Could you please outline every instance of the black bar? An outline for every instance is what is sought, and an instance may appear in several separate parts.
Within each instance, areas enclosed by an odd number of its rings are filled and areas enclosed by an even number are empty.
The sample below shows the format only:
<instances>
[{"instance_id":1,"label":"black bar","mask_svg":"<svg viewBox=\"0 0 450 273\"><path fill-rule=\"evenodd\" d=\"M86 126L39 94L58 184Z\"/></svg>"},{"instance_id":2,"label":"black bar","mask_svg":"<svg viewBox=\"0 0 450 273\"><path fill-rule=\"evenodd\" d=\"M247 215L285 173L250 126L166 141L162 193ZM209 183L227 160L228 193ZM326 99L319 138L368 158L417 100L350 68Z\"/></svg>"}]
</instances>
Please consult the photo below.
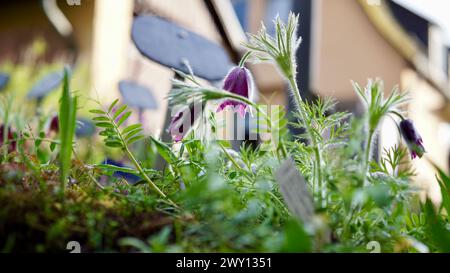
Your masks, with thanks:
<instances>
[{"instance_id":1,"label":"black bar","mask_svg":"<svg viewBox=\"0 0 450 273\"><path fill-rule=\"evenodd\" d=\"M364 272L369 270L373 272L391 271L395 272L405 272L409 269L418 269L422 266L427 269L436 268L446 268L450 255L446 254L315 254L188 254L182 253L178 254L80 254L57 254L53 255L37 254L26 254L22 255L0 254L0 264L5 269L10 268L14 270L4 272L20 272L23 267L31 268L34 273L40 267L45 268L45 272L55 269L59 272L96 272L97 268L101 272L106 272L110 270L126 272L135 272L131 269L137 269L141 272L322 272L326 270L330 272L346 272L353 271ZM401 270L395 271L396 267ZM208 267L204 266L208 262Z\"/></svg>"}]
</instances>

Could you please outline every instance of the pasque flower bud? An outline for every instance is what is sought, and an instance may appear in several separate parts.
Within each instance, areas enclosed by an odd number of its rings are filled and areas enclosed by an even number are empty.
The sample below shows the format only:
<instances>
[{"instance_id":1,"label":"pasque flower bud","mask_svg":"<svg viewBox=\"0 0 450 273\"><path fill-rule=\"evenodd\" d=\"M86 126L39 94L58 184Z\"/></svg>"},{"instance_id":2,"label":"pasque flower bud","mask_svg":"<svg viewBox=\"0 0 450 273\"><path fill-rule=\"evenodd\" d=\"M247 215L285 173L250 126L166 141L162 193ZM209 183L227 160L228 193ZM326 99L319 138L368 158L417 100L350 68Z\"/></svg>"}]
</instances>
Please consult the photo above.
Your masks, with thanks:
<instances>
[{"instance_id":1,"label":"pasque flower bud","mask_svg":"<svg viewBox=\"0 0 450 273\"><path fill-rule=\"evenodd\" d=\"M168 129L168 131L171 135L173 140L177 142L181 141L187 134L194 125L197 119L200 117L203 110L203 103L192 103L189 107L185 107L174 116Z\"/></svg>"},{"instance_id":2,"label":"pasque flower bud","mask_svg":"<svg viewBox=\"0 0 450 273\"><path fill-rule=\"evenodd\" d=\"M408 147L410 151L411 155L413 159L417 157L421 158L425 152L425 149L423 145L423 141L421 136L419 134L414 125L412 121L408 119L405 119L400 122L399 126L400 128L400 132Z\"/></svg>"},{"instance_id":3,"label":"pasque flower bud","mask_svg":"<svg viewBox=\"0 0 450 273\"><path fill-rule=\"evenodd\" d=\"M50 121L49 126L48 132L50 132L48 133L53 132L58 133L59 131L59 119L57 115L55 115L55 117L54 115Z\"/></svg>"},{"instance_id":4,"label":"pasque flower bud","mask_svg":"<svg viewBox=\"0 0 450 273\"><path fill-rule=\"evenodd\" d=\"M5 129L5 126L1 124L0 129L0 146L2 146L7 142L9 143L8 146L8 152L11 152L15 150L16 148L16 142L14 139L13 130L12 132L11 128L7 128ZM4 138L5 131L6 129L7 130L6 135L6 140L5 142Z\"/></svg>"},{"instance_id":5,"label":"pasque flower bud","mask_svg":"<svg viewBox=\"0 0 450 273\"><path fill-rule=\"evenodd\" d=\"M225 90L240 96L251 99L253 95L253 91L254 87L253 80L251 73L247 68L238 66L231 70L225 78L223 88ZM217 110L217 112L224 110L228 106L232 106L236 108L239 113L242 117L244 116L248 106L244 103L228 99L221 103Z\"/></svg>"}]
</instances>

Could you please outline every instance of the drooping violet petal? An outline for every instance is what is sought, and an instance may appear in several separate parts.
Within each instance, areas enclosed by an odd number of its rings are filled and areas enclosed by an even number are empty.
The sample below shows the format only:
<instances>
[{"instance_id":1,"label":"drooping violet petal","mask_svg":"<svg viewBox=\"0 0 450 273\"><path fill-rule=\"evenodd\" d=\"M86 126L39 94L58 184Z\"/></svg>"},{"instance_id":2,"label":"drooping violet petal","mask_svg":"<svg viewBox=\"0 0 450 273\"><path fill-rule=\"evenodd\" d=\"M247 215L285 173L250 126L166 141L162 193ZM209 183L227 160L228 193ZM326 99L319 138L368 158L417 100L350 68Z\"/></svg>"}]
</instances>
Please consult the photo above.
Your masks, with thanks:
<instances>
[{"instance_id":1,"label":"drooping violet petal","mask_svg":"<svg viewBox=\"0 0 450 273\"><path fill-rule=\"evenodd\" d=\"M415 127L412 121L408 119L405 119L400 122L399 126L400 128L400 132L408 147L410 151L411 155L413 159L417 157L421 158L425 152L425 149L423 145L423 141L422 138Z\"/></svg>"},{"instance_id":2,"label":"drooping violet petal","mask_svg":"<svg viewBox=\"0 0 450 273\"><path fill-rule=\"evenodd\" d=\"M234 109L234 111L238 112L241 117L244 117L247 109L248 107L247 105L241 102L238 102L230 100L227 100L220 104L216 112L220 112L224 110L227 106L232 106Z\"/></svg>"},{"instance_id":3,"label":"drooping violet petal","mask_svg":"<svg viewBox=\"0 0 450 273\"><path fill-rule=\"evenodd\" d=\"M53 116L50 122L49 127L49 133L52 132L58 133L59 131L59 119L57 115Z\"/></svg>"},{"instance_id":4,"label":"drooping violet petal","mask_svg":"<svg viewBox=\"0 0 450 273\"><path fill-rule=\"evenodd\" d=\"M230 92L235 94L246 98L251 99L253 92L253 80L250 72L247 68L241 67L234 67L227 75L224 80L223 89ZM249 106L244 103L228 99L219 105L217 112L224 110L228 106L232 106L237 110L242 117Z\"/></svg>"},{"instance_id":5,"label":"drooping violet petal","mask_svg":"<svg viewBox=\"0 0 450 273\"><path fill-rule=\"evenodd\" d=\"M5 129L5 127L6 126L2 125L0 127L0 146L2 146L7 142L9 143L8 148L8 152L11 152L16 150L16 142L14 139L14 135L12 130L11 127L9 127ZM7 130L6 137L7 138L6 141L3 139L5 131L6 130Z\"/></svg>"}]
</instances>

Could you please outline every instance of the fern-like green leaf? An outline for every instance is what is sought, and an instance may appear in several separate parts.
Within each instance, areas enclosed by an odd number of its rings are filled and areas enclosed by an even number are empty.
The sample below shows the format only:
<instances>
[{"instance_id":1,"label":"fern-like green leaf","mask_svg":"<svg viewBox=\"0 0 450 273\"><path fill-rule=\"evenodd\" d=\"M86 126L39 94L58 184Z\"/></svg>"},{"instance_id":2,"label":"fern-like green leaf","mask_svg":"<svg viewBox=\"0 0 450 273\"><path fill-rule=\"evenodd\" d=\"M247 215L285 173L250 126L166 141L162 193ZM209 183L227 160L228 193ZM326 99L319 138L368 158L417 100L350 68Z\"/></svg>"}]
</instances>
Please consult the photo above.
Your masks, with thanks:
<instances>
[{"instance_id":1,"label":"fern-like green leaf","mask_svg":"<svg viewBox=\"0 0 450 273\"><path fill-rule=\"evenodd\" d=\"M124 130L123 128L122 134L124 134L124 135L136 129L141 127L141 124L134 124L132 125L131 125L127 127Z\"/></svg>"},{"instance_id":2,"label":"fern-like green leaf","mask_svg":"<svg viewBox=\"0 0 450 273\"><path fill-rule=\"evenodd\" d=\"M152 137L151 138L152 142L154 143L157 149L159 154L169 163L172 163L176 161L177 159L176 155L173 153L169 146L168 146L164 143Z\"/></svg>"},{"instance_id":3,"label":"fern-like green leaf","mask_svg":"<svg viewBox=\"0 0 450 273\"><path fill-rule=\"evenodd\" d=\"M112 104L110 105L108 109L108 113L110 113L113 109L115 105L119 102L119 99L115 99L117 100L114 100Z\"/></svg>"},{"instance_id":4,"label":"fern-like green leaf","mask_svg":"<svg viewBox=\"0 0 450 273\"><path fill-rule=\"evenodd\" d=\"M97 121L101 122L105 121L103 122L109 122L109 119L107 117L103 116L99 116L94 118L93 117L93 121Z\"/></svg>"},{"instance_id":5,"label":"fern-like green leaf","mask_svg":"<svg viewBox=\"0 0 450 273\"><path fill-rule=\"evenodd\" d=\"M98 109L93 109L88 111L91 113L94 114L106 115L107 113L102 110Z\"/></svg>"},{"instance_id":6,"label":"fern-like green leaf","mask_svg":"<svg viewBox=\"0 0 450 273\"><path fill-rule=\"evenodd\" d=\"M131 131L125 135L124 139L127 140L128 140L133 137L141 133L143 130L142 128L138 128L136 129L132 131Z\"/></svg>"},{"instance_id":7,"label":"fern-like green leaf","mask_svg":"<svg viewBox=\"0 0 450 273\"><path fill-rule=\"evenodd\" d=\"M117 126L121 126L131 115L132 113L133 112L129 111L127 112L120 117L120 118L117 122Z\"/></svg>"},{"instance_id":8,"label":"fern-like green leaf","mask_svg":"<svg viewBox=\"0 0 450 273\"><path fill-rule=\"evenodd\" d=\"M115 112L113 118L115 120L127 109L127 105L123 105L119 107Z\"/></svg>"},{"instance_id":9,"label":"fern-like green leaf","mask_svg":"<svg viewBox=\"0 0 450 273\"><path fill-rule=\"evenodd\" d=\"M127 141L127 145L131 145L131 144L140 140L146 137L142 135L138 135L136 136L131 138Z\"/></svg>"},{"instance_id":10,"label":"fern-like green leaf","mask_svg":"<svg viewBox=\"0 0 450 273\"><path fill-rule=\"evenodd\" d=\"M98 127L105 128L112 128L114 127L111 123L107 122L97 122L94 124Z\"/></svg>"}]
</instances>

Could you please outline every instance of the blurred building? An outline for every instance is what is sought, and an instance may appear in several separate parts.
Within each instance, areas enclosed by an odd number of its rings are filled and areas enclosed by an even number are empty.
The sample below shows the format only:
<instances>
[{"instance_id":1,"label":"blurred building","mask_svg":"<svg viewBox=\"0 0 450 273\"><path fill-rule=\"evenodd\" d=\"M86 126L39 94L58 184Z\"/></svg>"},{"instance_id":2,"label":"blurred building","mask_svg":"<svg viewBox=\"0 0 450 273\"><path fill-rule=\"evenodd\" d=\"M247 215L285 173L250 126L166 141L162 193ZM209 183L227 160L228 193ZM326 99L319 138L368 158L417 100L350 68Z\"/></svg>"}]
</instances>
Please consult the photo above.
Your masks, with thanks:
<instances>
[{"instance_id":1,"label":"blurred building","mask_svg":"<svg viewBox=\"0 0 450 273\"><path fill-rule=\"evenodd\" d=\"M386 94L396 85L409 92L411 100L406 109L422 134L427 150L427 157L447 172L449 167L450 133L449 120L450 116L449 97L450 93L449 72L449 56L450 48L449 39L433 18L428 17L400 1L370 0L353 0L343 1L321 0L271 0L259 1L233 0L233 4L245 31L256 32L262 19L269 28L274 16L278 14L285 19L290 9L300 14L299 32L304 39L298 54L299 74L299 83L304 97L331 96L339 101L338 110L348 110L357 114L361 112L361 105L350 83L351 79L365 86L368 78L380 78L384 80ZM427 160L416 160L413 162L418 174L417 180L435 199L439 199L439 189L435 179L435 171ZM262 93L269 97L272 91L282 88L282 83L268 67L258 67L255 72ZM378 154L382 153L383 148L398 144L400 140L395 123L390 120L385 120L378 142ZM279 102L286 99L283 92L277 96Z\"/></svg>"},{"instance_id":2,"label":"blurred building","mask_svg":"<svg viewBox=\"0 0 450 273\"><path fill-rule=\"evenodd\" d=\"M16 63L24 62L24 53L29 46L37 39L42 39L46 41L48 49L43 57L42 61L51 62L59 58L68 58L71 53L79 54L81 59L88 60L92 57L92 44L95 1L93 0L82 1L83 4L79 6L71 6L67 4L66 0L55 1L19 0L12 1L8 0L0 0L0 63L8 61Z\"/></svg>"},{"instance_id":3,"label":"blurred building","mask_svg":"<svg viewBox=\"0 0 450 273\"><path fill-rule=\"evenodd\" d=\"M339 101L339 109L361 113L360 104L350 84L350 79L365 85L368 78L383 78L388 93L395 84L411 93L411 101L407 107L411 118L416 121L428 151L427 156L442 168L448 170L450 138L449 46L440 27L431 19L394 0L167 0L80 0L80 5L71 0L18 0L14 1L0 0L0 63L4 60L20 61L22 49L35 38L42 37L48 42L49 49L44 60L51 61L56 57L75 55L78 63L86 63L91 69L92 96L97 93L106 103L118 96L118 81L130 79L153 89L161 108L146 113L147 129L154 132L161 132L167 107L165 97L170 88L170 81L174 72L143 57L130 39L133 20L137 15L146 14L161 16L222 46L230 56L231 61L237 62L244 52L239 43L245 41L245 32L256 32L263 20L271 32L271 21L278 14L285 20L290 10L300 14L299 34L304 38L298 53L299 73L299 85L304 97L333 96ZM259 101L290 106L285 83L272 65L256 65L252 67L260 94ZM434 172L426 160L415 160L414 164L418 170L418 179L433 195L437 194ZM398 143L399 137L395 125L386 120L378 145L379 149Z\"/></svg>"},{"instance_id":4,"label":"blurred building","mask_svg":"<svg viewBox=\"0 0 450 273\"><path fill-rule=\"evenodd\" d=\"M349 82L354 80L362 84L369 78L380 77L385 81L385 92L390 92L393 87L398 84L402 90L408 91L411 99L406 107L409 117L413 119L421 133L428 152L426 157L448 172L450 140L448 102L450 91L448 58L450 46L443 30L436 24L432 18L428 18L395 1L334 1L320 0L313 1L312 16L313 36L311 40L310 90L321 96L334 96L349 110L357 109L358 102ZM439 190L435 177L435 171L427 160L414 160L413 164L418 174L417 181L434 197L438 200ZM379 153L385 147L389 147L399 142L396 125L388 118L384 123L379 138Z\"/></svg>"}]
</instances>

